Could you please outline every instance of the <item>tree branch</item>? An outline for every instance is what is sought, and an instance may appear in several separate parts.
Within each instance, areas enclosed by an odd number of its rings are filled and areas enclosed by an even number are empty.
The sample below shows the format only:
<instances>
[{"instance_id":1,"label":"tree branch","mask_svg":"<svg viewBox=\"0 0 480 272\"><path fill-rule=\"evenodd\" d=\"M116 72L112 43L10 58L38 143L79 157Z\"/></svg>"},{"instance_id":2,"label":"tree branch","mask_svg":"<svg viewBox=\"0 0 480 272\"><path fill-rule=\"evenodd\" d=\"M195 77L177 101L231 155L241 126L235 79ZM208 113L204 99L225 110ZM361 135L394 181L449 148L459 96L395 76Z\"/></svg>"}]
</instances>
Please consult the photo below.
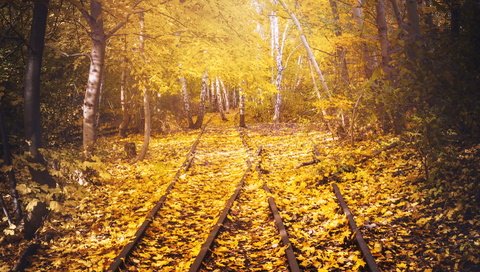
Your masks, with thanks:
<instances>
[{"instance_id":1,"label":"tree branch","mask_svg":"<svg viewBox=\"0 0 480 272\"><path fill-rule=\"evenodd\" d=\"M91 26L94 24L95 20L88 12L85 7L82 3L75 0L66 0L78 9L90 26Z\"/></svg>"},{"instance_id":2,"label":"tree branch","mask_svg":"<svg viewBox=\"0 0 480 272\"><path fill-rule=\"evenodd\" d=\"M134 9L144 0L135 0L137 1L133 4L132 11L133 12L128 13L123 21L119 23L110 30L106 35L106 39L108 39L113 36L116 32L126 25L130 16L139 12L135 12Z\"/></svg>"}]
</instances>

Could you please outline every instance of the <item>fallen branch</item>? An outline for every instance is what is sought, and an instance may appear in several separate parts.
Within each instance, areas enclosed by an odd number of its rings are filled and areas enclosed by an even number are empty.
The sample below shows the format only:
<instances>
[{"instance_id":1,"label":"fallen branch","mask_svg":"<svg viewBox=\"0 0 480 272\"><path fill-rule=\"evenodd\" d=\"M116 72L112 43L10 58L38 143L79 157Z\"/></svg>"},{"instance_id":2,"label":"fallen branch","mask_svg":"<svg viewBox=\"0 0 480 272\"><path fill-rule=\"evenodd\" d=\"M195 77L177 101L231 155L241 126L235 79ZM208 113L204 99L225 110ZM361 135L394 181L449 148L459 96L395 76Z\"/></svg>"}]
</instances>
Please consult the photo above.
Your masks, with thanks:
<instances>
[{"instance_id":1,"label":"fallen branch","mask_svg":"<svg viewBox=\"0 0 480 272\"><path fill-rule=\"evenodd\" d=\"M306 162L301 163L296 167L297 169L302 167L316 164L320 162L321 160L319 159L320 155L320 153L316 144L313 149L313 160Z\"/></svg>"}]
</instances>

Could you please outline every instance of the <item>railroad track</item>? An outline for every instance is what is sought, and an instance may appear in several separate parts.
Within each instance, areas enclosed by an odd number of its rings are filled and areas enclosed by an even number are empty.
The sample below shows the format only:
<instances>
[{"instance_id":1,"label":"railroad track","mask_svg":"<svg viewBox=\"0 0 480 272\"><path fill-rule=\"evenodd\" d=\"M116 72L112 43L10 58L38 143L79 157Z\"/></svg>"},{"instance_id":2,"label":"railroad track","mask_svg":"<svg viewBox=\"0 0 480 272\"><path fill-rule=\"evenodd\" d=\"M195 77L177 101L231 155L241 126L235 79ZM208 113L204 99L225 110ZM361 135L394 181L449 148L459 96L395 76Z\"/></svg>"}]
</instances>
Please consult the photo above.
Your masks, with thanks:
<instances>
[{"instance_id":1,"label":"railroad track","mask_svg":"<svg viewBox=\"0 0 480 272\"><path fill-rule=\"evenodd\" d=\"M173 179L167 188L163 196L159 199L154 207L150 211L143 222L137 230L132 240L125 245L117 256L110 265L107 271L117 271L125 267L125 260L129 257L136 245L140 242L146 231L159 211L163 206L168 196L179 179L181 174L189 169L191 166L195 157L197 147L207 127L211 120L211 117L205 124L202 128L200 133L188 152L184 161L176 173Z\"/></svg>"},{"instance_id":2,"label":"railroad track","mask_svg":"<svg viewBox=\"0 0 480 272\"><path fill-rule=\"evenodd\" d=\"M142 233L126 246L113 262L108 271L128 270L133 271L148 269L169 271L178 270L194 272L199 271L237 271L254 270L277 271L297 271L308 270L312 267L299 265L299 247L290 241L288 231L297 225L287 213L279 211L274 195L281 195L282 192L273 192L268 183L269 170L263 168L264 159L269 157L261 145L256 152L245 130L239 130L240 136L235 142L233 130L229 129L223 143L215 143L221 150L211 150L210 131L205 132L205 143L200 143L200 136L195 144L200 146L198 151L194 151L184 164L189 170L182 175L178 174L163 199L161 206L149 214L147 225L136 233ZM334 192L349 221L350 226L369 271L379 271L377 266L343 198L337 185L333 184ZM249 156L242 167L239 144L240 139ZM233 169L243 169L241 173L237 170L235 175L225 175L225 167ZM204 194L205 190L210 192L208 200L194 197ZM234 145L237 149L231 154L227 153ZM225 161L231 157L237 157L235 162ZM211 202L211 205L199 204L200 201ZM205 186L206 176L212 184ZM286 224L281 214L287 215ZM158 217L154 216L163 207ZM215 134L220 132L210 129ZM296 243L299 238L294 235Z\"/></svg>"},{"instance_id":3,"label":"railroad track","mask_svg":"<svg viewBox=\"0 0 480 272\"><path fill-rule=\"evenodd\" d=\"M137 232L134 239L129 243L125 247L112 263L107 271L117 271L122 270L135 271L149 269L169 271L170 270L188 270L197 255L201 250L203 241L215 224L225 204L239 186L249 170L249 162L245 160L247 156L238 133L235 129L207 127L193 154L186 162L188 169L179 174L155 208ZM224 135L220 139L219 135Z\"/></svg>"},{"instance_id":4,"label":"railroad track","mask_svg":"<svg viewBox=\"0 0 480 272\"><path fill-rule=\"evenodd\" d=\"M273 194L278 200L281 205L281 213L286 226L286 230L291 236L290 240L293 246L296 257L299 261L304 260L306 256L325 251L324 259L346 259L332 268L341 268L342 264L352 260L342 256L349 256L353 250L358 251L365 262L365 268L369 271L380 271L359 229L356 225L354 218L343 197L337 184L331 182L331 187L325 185L322 193L326 200L313 197L318 189L312 182L304 182L302 175L307 171L306 178L312 180L312 169L298 169L298 164L292 163L295 159L299 159L299 154L304 154L302 140L294 141L300 148L295 152L289 154L283 152L287 149L280 136L278 142L266 145L263 158L257 167L257 171L268 173L272 173L271 178L265 177L265 186L271 183ZM329 235L315 235L324 232L345 232L347 225L344 217L339 221L335 217L331 220L327 220L326 213L319 213L312 216L305 214L314 212L329 209L336 212L335 216L341 216L346 216L351 235L345 238L343 242L336 242L337 248L340 243L342 247L339 252L332 251L332 243L324 246L323 242L330 239ZM307 271L325 268L326 263L318 262L308 266L308 262L301 262L301 269ZM314 160L320 159L317 145L313 145ZM300 214L289 211L290 205L294 205L298 202L296 211L304 214ZM343 245L355 241L356 247L348 248ZM295 187L300 187L300 190L291 189L284 183L290 183ZM307 239L314 240L311 246L305 246ZM279 184L278 174L285 176L280 180L281 186L275 186ZM276 157L275 161L269 161L269 157ZM289 168L284 171L275 171L284 168ZM264 163L268 171L263 169ZM343 215L337 212L343 210ZM263 144L261 140L257 145ZM329 229L332 224L336 226ZM309 205L309 209L303 209ZM301 228L305 231L297 231ZM296 180L297 175L301 177ZM327 270L333 267L326 267ZM287 162L282 164L277 162ZM301 234L306 234L303 238Z\"/></svg>"}]
</instances>

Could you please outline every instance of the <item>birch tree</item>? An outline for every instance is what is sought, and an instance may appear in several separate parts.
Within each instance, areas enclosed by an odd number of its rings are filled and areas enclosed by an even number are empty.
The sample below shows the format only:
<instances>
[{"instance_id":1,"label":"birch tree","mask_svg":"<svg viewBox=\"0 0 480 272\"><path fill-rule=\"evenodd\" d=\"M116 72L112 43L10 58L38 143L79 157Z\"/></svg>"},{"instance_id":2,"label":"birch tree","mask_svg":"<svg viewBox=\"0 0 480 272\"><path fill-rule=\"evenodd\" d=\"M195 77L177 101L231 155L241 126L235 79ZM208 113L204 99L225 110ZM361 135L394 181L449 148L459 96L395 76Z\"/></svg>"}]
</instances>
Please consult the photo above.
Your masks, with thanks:
<instances>
[{"instance_id":1,"label":"birch tree","mask_svg":"<svg viewBox=\"0 0 480 272\"><path fill-rule=\"evenodd\" d=\"M217 101L217 105L221 118L223 121L227 121L227 120L224 109L223 100L220 85L220 81L218 77L216 77L215 82L216 95Z\"/></svg>"},{"instance_id":2,"label":"birch tree","mask_svg":"<svg viewBox=\"0 0 480 272\"><path fill-rule=\"evenodd\" d=\"M303 28L298 19L296 15L289 9L284 0L278 0L278 1L289 15L295 24L300 35L300 38L305 49L308 57L313 66L315 70L324 90L329 97L331 97L331 93L321 70L315 57L305 34L303 30Z\"/></svg>"},{"instance_id":3,"label":"birch tree","mask_svg":"<svg viewBox=\"0 0 480 272\"><path fill-rule=\"evenodd\" d=\"M202 77L199 108L197 119L195 122L194 127L198 129L202 127L205 113L206 109L207 95L208 91L208 74L205 72Z\"/></svg>"},{"instance_id":4,"label":"birch tree","mask_svg":"<svg viewBox=\"0 0 480 272\"><path fill-rule=\"evenodd\" d=\"M146 79L146 75L142 73L141 78L141 84L143 91L144 116L145 119L144 124L144 138L142 148L136 160L137 161L141 161L145 158L148 148L150 140L151 132L151 124L150 93L148 89ZM139 15L140 33L139 38L139 42L140 46L139 50L143 60L145 63L145 29L144 12L142 9Z\"/></svg>"},{"instance_id":5,"label":"birch tree","mask_svg":"<svg viewBox=\"0 0 480 272\"><path fill-rule=\"evenodd\" d=\"M278 124L280 120L280 113L282 101L282 96L281 92L282 86L283 67L282 60L282 52L280 47L279 26L279 19L275 10L270 13L270 19L271 41L271 54L275 61L275 71L273 79L274 84L276 88L277 92L275 96L274 113L273 120L274 124ZM276 5L276 0L272 1Z\"/></svg>"},{"instance_id":6,"label":"birch tree","mask_svg":"<svg viewBox=\"0 0 480 272\"><path fill-rule=\"evenodd\" d=\"M229 112L230 108L230 105L228 91L222 79L220 79L220 83L222 90L223 98L225 107L225 111Z\"/></svg>"},{"instance_id":7,"label":"birch tree","mask_svg":"<svg viewBox=\"0 0 480 272\"><path fill-rule=\"evenodd\" d=\"M245 118L245 95L242 89L240 87L239 92L239 126L244 128L246 127Z\"/></svg>"},{"instance_id":8,"label":"birch tree","mask_svg":"<svg viewBox=\"0 0 480 272\"><path fill-rule=\"evenodd\" d=\"M124 56L123 57L122 66L120 88L120 99L122 115L122 119L121 123L119 127L119 136L123 138L126 137L126 132L130 120L129 105L128 97L127 80L127 64L128 60L127 55L127 42L126 35L124 35L124 43L123 52Z\"/></svg>"},{"instance_id":9,"label":"birch tree","mask_svg":"<svg viewBox=\"0 0 480 272\"><path fill-rule=\"evenodd\" d=\"M187 82L184 76L180 78L181 89L181 93L183 101L184 111L187 119L188 125L189 128L193 128L194 124L192 119L190 107L190 100L187 88Z\"/></svg>"},{"instance_id":10,"label":"birch tree","mask_svg":"<svg viewBox=\"0 0 480 272\"><path fill-rule=\"evenodd\" d=\"M88 9L83 2L79 2L75 0L69 0L81 13L89 27L88 32L91 42L90 65L86 90L82 108L83 112L83 146L85 157L89 157L92 155L96 138L95 118L98 110L98 103L100 92L102 75L104 68L106 48L106 41L110 38L127 23L128 18L132 13L127 14L123 20L117 24L107 32L104 26L104 17L103 2L99 0L90 0ZM132 11L142 1L137 0L132 6Z\"/></svg>"}]
</instances>

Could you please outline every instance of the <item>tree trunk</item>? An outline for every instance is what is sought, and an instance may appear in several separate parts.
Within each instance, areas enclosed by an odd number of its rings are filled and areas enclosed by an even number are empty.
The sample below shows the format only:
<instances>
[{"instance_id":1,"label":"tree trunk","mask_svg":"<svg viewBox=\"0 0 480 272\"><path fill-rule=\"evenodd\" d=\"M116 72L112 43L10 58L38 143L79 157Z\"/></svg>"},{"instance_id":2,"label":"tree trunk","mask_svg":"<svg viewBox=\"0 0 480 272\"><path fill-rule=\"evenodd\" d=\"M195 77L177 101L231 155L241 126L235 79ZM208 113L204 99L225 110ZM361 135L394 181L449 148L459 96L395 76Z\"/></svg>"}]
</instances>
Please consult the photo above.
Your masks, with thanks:
<instances>
[{"instance_id":1,"label":"tree trunk","mask_svg":"<svg viewBox=\"0 0 480 272\"><path fill-rule=\"evenodd\" d=\"M38 169L29 166L29 171L34 181L41 185L46 185L51 188L55 186L56 182L48 172L45 161L37 149L41 146L41 128L40 95L40 83L41 65L43 53L49 2L48 0L34 0L33 15L31 30L29 54L25 75L24 97L24 117L26 138L29 144L29 150L32 156L32 162L42 164L44 168ZM47 206L42 202L37 204L32 212L25 222L24 235L26 239L31 239L38 228L42 225L44 216L48 213ZM16 185L13 170L8 175L12 187ZM18 213L20 213L20 208L19 203L16 203ZM13 187L10 191L16 196Z\"/></svg>"},{"instance_id":2,"label":"tree trunk","mask_svg":"<svg viewBox=\"0 0 480 272\"><path fill-rule=\"evenodd\" d=\"M127 129L129 124L130 119L129 108L129 103L127 103L128 92L127 89L127 64L128 60L126 56L127 55L125 55L123 59L122 72L121 76L120 97L121 101L122 117L122 121L119 127L119 135L121 138L125 138L127 133ZM126 34L124 37L124 54L126 54L127 44L126 39Z\"/></svg>"},{"instance_id":3,"label":"tree trunk","mask_svg":"<svg viewBox=\"0 0 480 272\"><path fill-rule=\"evenodd\" d=\"M213 79L211 81L210 88L208 90L210 93L210 103L211 109L213 112L217 111L217 101L215 87L215 83Z\"/></svg>"},{"instance_id":4,"label":"tree trunk","mask_svg":"<svg viewBox=\"0 0 480 272\"><path fill-rule=\"evenodd\" d=\"M314 88L315 93L318 99L321 100L322 98L322 97L316 82L315 75L311 64L309 61L309 68L312 81ZM320 108L326 127L332 134L333 136L333 131L331 128L327 113L325 109L324 107Z\"/></svg>"},{"instance_id":5,"label":"tree trunk","mask_svg":"<svg viewBox=\"0 0 480 272\"><path fill-rule=\"evenodd\" d=\"M433 14L432 12L428 12L425 16L425 23L428 27L430 31L435 27L433 21ZM432 0L425 0L424 3L429 10L432 5Z\"/></svg>"},{"instance_id":6,"label":"tree trunk","mask_svg":"<svg viewBox=\"0 0 480 272\"><path fill-rule=\"evenodd\" d=\"M216 90L217 104L220 114L221 118L223 121L227 121L227 118L226 118L224 109L222 96L220 86L220 81L217 76L216 79Z\"/></svg>"},{"instance_id":7,"label":"tree trunk","mask_svg":"<svg viewBox=\"0 0 480 272\"><path fill-rule=\"evenodd\" d=\"M368 45L366 42L362 42L361 45L362 58L364 63L364 70L365 78L368 79L373 75L374 68L376 65L374 59L373 59ZM363 1L361 0L357 0L357 4L358 5L353 8L353 16L356 22L361 38L363 35L363 26L364 22L362 6L363 5Z\"/></svg>"},{"instance_id":8,"label":"tree trunk","mask_svg":"<svg viewBox=\"0 0 480 272\"><path fill-rule=\"evenodd\" d=\"M322 84L322 86L329 97L331 97L331 94L325 79L321 70L316 60L312 50L305 35L302 27L299 21L296 16L288 7L283 0L278 0L278 1L289 15L294 22L299 32L301 40L306 50L309 59L313 65L318 76Z\"/></svg>"},{"instance_id":9,"label":"tree trunk","mask_svg":"<svg viewBox=\"0 0 480 272\"><path fill-rule=\"evenodd\" d=\"M208 86L208 76L206 71L202 77L202 82L200 96L200 101L198 115L197 119L193 127L198 129L202 127L205 113L205 106L207 98Z\"/></svg>"},{"instance_id":10,"label":"tree trunk","mask_svg":"<svg viewBox=\"0 0 480 272\"><path fill-rule=\"evenodd\" d=\"M207 100L210 104L211 106L211 95L210 91L208 87L208 81L206 85L205 100L207 103ZM203 75L202 78L202 86L203 86L203 77L206 75ZM203 87L202 88L201 86L201 90L203 90ZM208 77L207 78L208 80Z\"/></svg>"},{"instance_id":11,"label":"tree trunk","mask_svg":"<svg viewBox=\"0 0 480 272\"><path fill-rule=\"evenodd\" d=\"M460 0L452 0L450 6L450 27L451 33L454 38L459 36L460 32L461 11L461 5Z\"/></svg>"},{"instance_id":12,"label":"tree trunk","mask_svg":"<svg viewBox=\"0 0 480 272\"><path fill-rule=\"evenodd\" d=\"M104 90L105 77L106 71L105 66L105 62L104 64L104 70L101 77L99 92L99 96L97 104L98 106L96 113L95 122L95 129L97 132L100 124L100 111L102 103Z\"/></svg>"},{"instance_id":13,"label":"tree trunk","mask_svg":"<svg viewBox=\"0 0 480 272\"><path fill-rule=\"evenodd\" d=\"M232 91L232 106L233 108L237 108L237 91L235 87Z\"/></svg>"},{"instance_id":14,"label":"tree trunk","mask_svg":"<svg viewBox=\"0 0 480 272\"><path fill-rule=\"evenodd\" d=\"M276 65L276 71L274 79L274 84L276 87L277 93L275 97L274 112L273 121L276 126L280 121L280 113L282 100L281 91L281 85L283 73L282 52L280 48L279 39L279 28L278 17L275 11L272 11L270 16L271 30L271 38L272 40L271 45L272 55L275 61Z\"/></svg>"},{"instance_id":15,"label":"tree trunk","mask_svg":"<svg viewBox=\"0 0 480 272\"><path fill-rule=\"evenodd\" d=\"M48 13L49 0L34 0L33 16L30 35L29 54L25 75L24 88L24 122L26 138L29 145L29 151L35 161L40 161L40 155L37 149L42 146L41 139L41 124L40 101L41 69L43 53L45 41L45 36Z\"/></svg>"},{"instance_id":16,"label":"tree trunk","mask_svg":"<svg viewBox=\"0 0 480 272\"><path fill-rule=\"evenodd\" d=\"M245 95L243 91L244 90L240 90L239 94L240 98L239 105L239 117L240 115L239 122L239 126L244 128L246 127L245 120Z\"/></svg>"},{"instance_id":17,"label":"tree trunk","mask_svg":"<svg viewBox=\"0 0 480 272\"><path fill-rule=\"evenodd\" d=\"M143 143L142 148L136 160L137 161L142 161L145 157L148 150L150 140L151 132L151 118L150 99L150 95L149 91L146 86L146 82L143 82L143 89L144 100L143 98L144 106L144 116L145 120L144 127L144 139ZM140 34L139 38L140 42L140 53L142 57L143 61L145 61L145 54L144 50L145 44L145 33L144 14L143 10L139 13L140 29ZM142 79L143 81L146 75L142 75Z\"/></svg>"},{"instance_id":18,"label":"tree trunk","mask_svg":"<svg viewBox=\"0 0 480 272\"><path fill-rule=\"evenodd\" d=\"M408 22L408 37L406 45L407 53L407 57L412 61L414 61L416 57L416 50L417 48L416 43L420 35L419 17L417 5L417 0L406 0L406 6Z\"/></svg>"},{"instance_id":19,"label":"tree trunk","mask_svg":"<svg viewBox=\"0 0 480 272\"><path fill-rule=\"evenodd\" d=\"M106 36L104 30L102 4L96 0L90 0L90 15L86 18L90 26L90 36L92 44L91 59L88 80L83 107L83 145L85 157L88 158L92 155L96 138L95 118L97 112L101 81L104 65L105 56Z\"/></svg>"},{"instance_id":20,"label":"tree trunk","mask_svg":"<svg viewBox=\"0 0 480 272\"><path fill-rule=\"evenodd\" d=\"M386 13L384 0L377 0L376 7L376 20L381 50L381 54L382 58L381 66L386 78L390 79L390 75L391 71L389 63L390 62L389 45L387 30Z\"/></svg>"},{"instance_id":21,"label":"tree trunk","mask_svg":"<svg viewBox=\"0 0 480 272\"><path fill-rule=\"evenodd\" d=\"M194 127L194 125L191 114L190 107L190 101L188 92L187 87L187 83L185 77L181 77L180 79L181 87L181 92L183 100L185 114L187 119L189 129Z\"/></svg>"},{"instance_id":22,"label":"tree trunk","mask_svg":"<svg viewBox=\"0 0 480 272\"><path fill-rule=\"evenodd\" d=\"M397 22L398 27L402 30L406 29L402 19L402 16L399 9L398 5L397 0L390 0L392 7L392 8L394 12L395 18Z\"/></svg>"},{"instance_id":23,"label":"tree trunk","mask_svg":"<svg viewBox=\"0 0 480 272\"><path fill-rule=\"evenodd\" d=\"M228 92L225 86L223 81L220 78L220 83L222 88L222 92L224 101L225 109L226 112L229 112L230 108L230 104L229 99Z\"/></svg>"},{"instance_id":24,"label":"tree trunk","mask_svg":"<svg viewBox=\"0 0 480 272\"><path fill-rule=\"evenodd\" d=\"M346 59L346 49L341 46L337 46L336 51L336 53L338 61L338 66L340 66L340 73L342 81L343 84L348 85L349 83L349 76L347 64ZM329 0L330 5L332 12L335 26L335 30L334 32L337 37L341 36L342 32L340 24L338 9L337 5L336 0Z\"/></svg>"},{"instance_id":25,"label":"tree trunk","mask_svg":"<svg viewBox=\"0 0 480 272\"><path fill-rule=\"evenodd\" d=\"M12 167L6 172L7 179L9 184L9 189L13 202L14 214L17 219L20 220L22 219L22 212L21 205L18 193L16 189L17 184L12 164L12 162L9 143L8 134L5 123L3 109L1 104L0 107L0 134L2 142L2 153L3 164L8 167Z\"/></svg>"}]
</instances>

